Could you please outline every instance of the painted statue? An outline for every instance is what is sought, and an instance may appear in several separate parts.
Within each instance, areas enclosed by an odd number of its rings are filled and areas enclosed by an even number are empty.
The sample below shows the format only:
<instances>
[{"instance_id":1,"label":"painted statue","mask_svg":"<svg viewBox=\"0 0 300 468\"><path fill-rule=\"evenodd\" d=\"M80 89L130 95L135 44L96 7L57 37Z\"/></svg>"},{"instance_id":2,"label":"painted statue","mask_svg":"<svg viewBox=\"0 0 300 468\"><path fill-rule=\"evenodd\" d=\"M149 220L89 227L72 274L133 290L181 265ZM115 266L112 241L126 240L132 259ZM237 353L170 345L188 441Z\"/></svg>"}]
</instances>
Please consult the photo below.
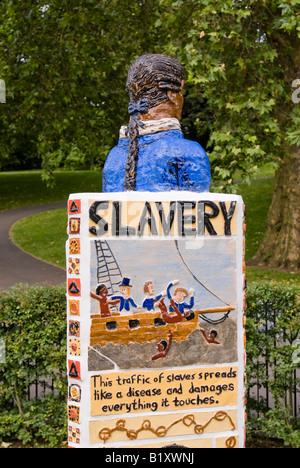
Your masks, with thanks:
<instances>
[{"instance_id":1,"label":"painted statue","mask_svg":"<svg viewBox=\"0 0 300 468\"><path fill-rule=\"evenodd\" d=\"M128 110L130 117L128 127L121 127L119 143L109 153L103 171L103 192L142 191L160 192L173 190L182 191L204 192L209 190L211 177L208 157L203 148L197 143L184 138L180 124L183 102L184 71L180 63L174 58L159 54L148 54L140 57L132 64L129 70L126 86L130 99Z\"/></svg>"}]
</instances>

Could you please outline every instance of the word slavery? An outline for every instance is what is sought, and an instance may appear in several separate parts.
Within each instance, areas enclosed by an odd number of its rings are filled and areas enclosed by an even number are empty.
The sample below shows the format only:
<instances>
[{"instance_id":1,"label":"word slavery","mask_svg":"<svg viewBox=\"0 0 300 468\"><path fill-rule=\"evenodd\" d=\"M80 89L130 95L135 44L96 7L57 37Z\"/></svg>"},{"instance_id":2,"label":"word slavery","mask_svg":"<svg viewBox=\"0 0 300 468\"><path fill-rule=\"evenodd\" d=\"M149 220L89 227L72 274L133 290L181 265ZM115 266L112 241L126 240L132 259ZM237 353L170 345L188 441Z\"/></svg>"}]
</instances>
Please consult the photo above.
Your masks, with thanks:
<instances>
[{"instance_id":1,"label":"word slavery","mask_svg":"<svg viewBox=\"0 0 300 468\"><path fill-rule=\"evenodd\" d=\"M235 235L236 202L214 201L200 201L142 202L138 201L132 202L125 202L104 200L104 201L91 201L89 212L90 222L90 235L101 237L105 236L124 237L136 236L191 237L207 235L214 236L218 235L227 236Z\"/></svg>"}]
</instances>

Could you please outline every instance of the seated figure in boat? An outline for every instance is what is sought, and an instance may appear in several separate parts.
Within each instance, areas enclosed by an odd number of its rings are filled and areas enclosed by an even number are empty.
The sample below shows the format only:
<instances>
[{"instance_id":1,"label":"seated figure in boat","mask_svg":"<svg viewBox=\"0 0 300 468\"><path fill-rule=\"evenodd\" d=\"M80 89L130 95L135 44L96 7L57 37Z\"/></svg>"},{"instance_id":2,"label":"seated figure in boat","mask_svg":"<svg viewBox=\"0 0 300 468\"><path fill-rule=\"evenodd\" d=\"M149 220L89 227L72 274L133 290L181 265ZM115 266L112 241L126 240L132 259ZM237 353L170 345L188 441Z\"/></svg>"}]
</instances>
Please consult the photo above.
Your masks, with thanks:
<instances>
[{"instance_id":1,"label":"seated figure in boat","mask_svg":"<svg viewBox=\"0 0 300 468\"><path fill-rule=\"evenodd\" d=\"M99 284L96 289L96 295L92 292L90 293L91 297L97 300L98 300L100 309L100 316L103 317L111 317L110 305L115 305L119 303L120 303L120 299L114 299L116 300L108 299L107 294L108 296L108 290L105 284Z\"/></svg>"},{"instance_id":2,"label":"seated figure in boat","mask_svg":"<svg viewBox=\"0 0 300 468\"><path fill-rule=\"evenodd\" d=\"M175 289L173 297L172 297L171 293L171 289L174 285L179 283L180 282L176 280L176 281L169 283L168 287L167 288L167 295L171 302L172 299L174 303L182 315L185 315L185 309L188 309L189 311L193 308L194 304L194 290L192 289L191 288L189 293L185 288L179 287ZM190 301L189 303L185 302L185 300L189 295L190 293ZM173 313L174 309L170 303L169 311Z\"/></svg>"},{"instance_id":3,"label":"seated figure in boat","mask_svg":"<svg viewBox=\"0 0 300 468\"><path fill-rule=\"evenodd\" d=\"M130 117L128 127L121 127L119 143L109 153L104 167L102 188L102 192L143 191L159 192L175 190L201 192L208 191L211 179L209 162L206 152L198 143L184 138L180 124L183 102L184 71L180 63L175 59L166 55L158 54L147 54L138 58L131 66L129 70L126 86L130 99L128 110Z\"/></svg>"},{"instance_id":4,"label":"seated figure in boat","mask_svg":"<svg viewBox=\"0 0 300 468\"><path fill-rule=\"evenodd\" d=\"M135 307L133 308L141 309L141 306L137 305L136 304L132 298L131 297L130 298L132 285L130 283L130 278L124 277L121 282L119 286L120 290L120 295L115 295L110 298L113 300L119 300L120 304L119 312L128 312L131 310L131 306Z\"/></svg>"},{"instance_id":5,"label":"seated figure in boat","mask_svg":"<svg viewBox=\"0 0 300 468\"><path fill-rule=\"evenodd\" d=\"M154 284L152 280L144 282L144 292L146 296L143 302L142 307L147 310L149 311L153 311L155 307L155 305L162 297L167 295L167 291L164 291L159 294L155 296L154 295Z\"/></svg>"}]
</instances>

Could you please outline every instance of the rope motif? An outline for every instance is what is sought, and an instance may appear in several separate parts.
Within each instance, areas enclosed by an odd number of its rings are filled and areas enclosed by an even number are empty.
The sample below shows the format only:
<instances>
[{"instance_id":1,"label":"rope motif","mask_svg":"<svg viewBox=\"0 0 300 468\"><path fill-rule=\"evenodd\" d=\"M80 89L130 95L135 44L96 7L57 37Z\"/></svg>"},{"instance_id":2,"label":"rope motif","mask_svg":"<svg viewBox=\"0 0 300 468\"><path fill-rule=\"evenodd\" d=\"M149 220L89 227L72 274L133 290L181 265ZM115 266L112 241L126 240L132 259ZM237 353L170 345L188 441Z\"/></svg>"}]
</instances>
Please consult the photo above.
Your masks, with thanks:
<instances>
[{"instance_id":1,"label":"rope motif","mask_svg":"<svg viewBox=\"0 0 300 468\"><path fill-rule=\"evenodd\" d=\"M142 431L150 431L156 436L160 438L167 436L168 432L172 427L181 423L187 427L194 426L194 433L198 435L203 433L206 428L210 423L213 420L220 422L227 418L231 425L231 431L235 430L235 426L230 416L224 411L218 411L215 415L210 418L206 423L202 425L196 423L195 417L193 414L189 414L180 419L175 421L168 426L160 426L155 429L151 426L151 421L147 419L142 424L140 428L135 430L126 428L126 420L122 419L118 420L115 427L111 429L107 427L103 428L98 434L100 439L105 443L110 439L113 433L117 431L126 432L126 436L131 440L135 440ZM231 437L226 440L226 448L233 448L236 444L236 437Z\"/></svg>"}]
</instances>

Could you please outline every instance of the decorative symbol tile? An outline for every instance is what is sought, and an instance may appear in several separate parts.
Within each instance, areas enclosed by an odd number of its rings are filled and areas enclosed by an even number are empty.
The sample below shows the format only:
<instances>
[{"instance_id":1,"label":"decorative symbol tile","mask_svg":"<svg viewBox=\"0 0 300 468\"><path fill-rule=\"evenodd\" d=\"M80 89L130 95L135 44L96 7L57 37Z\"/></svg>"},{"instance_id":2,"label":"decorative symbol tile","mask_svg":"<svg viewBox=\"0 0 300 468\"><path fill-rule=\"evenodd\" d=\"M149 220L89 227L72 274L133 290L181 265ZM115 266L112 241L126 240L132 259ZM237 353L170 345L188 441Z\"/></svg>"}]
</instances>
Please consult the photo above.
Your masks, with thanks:
<instances>
[{"instance_id":1,"label":"decorative symbol tile","mask_svg":"<svg viewBox=\"0 0 300 468\"><path fill-rule=\"evenodd\" d=\"M80 232L80 222L81 222L80 218L70 218L69 223L69 234L79 234Z\"/></svg>"},{"instance_id":2,"label":"decorative symbol tile","mask_svg":"<svg viewBox=\"0 0 300 468\"><path fill-rule=\"evenodd\" d=\"M68 279L68 290L71 295L76 296L80 296L81 294L81 283L79 279Z\"/></svg>"},{"instance_id":3,"label":"decorative symbol tile","mask_svg":"<svg viewBox=\"0 0 300 468\"><path fill-rule=\"evenodd\" d=\"M80 362L78 361L68 360L68 375L69 377L74 379L81 380L81 371Z\"/></svg>"},{"instance_id":4,"label":"decorative symbol tile","mask_svg":"<svg viewBox=\"0 0 300 468\"><path fill-rule=\"evenodd\" d=\"M70 355L75 356L77 357L81 355L81 347L80 340L74 338L70 338L69 341L69 351Z\"/></svg>"},{"instance_id":5,"label":"decorative symbol tile","mask_svg":"<svg viewBox=\"0 0 300 468\"><path fill-rule=\"evenodd\" d=\"M68 408L68 418L71 422L72 421L76 423L79 423L80 409L78 406L73 405L69 405Z\"/></svg>"},{"instance_id":6,"label":"decorative symbol tile","mask_svg":"<svg viewBox=\"0 0 300 468\"><path fill-rule=\"evenodd\" d=\"M75 427L69 426L68 429L68 441L72 443L80 444L80 429Z\"/></svg>"},{"instance_id":7,"label":"decorative symbol tile","mask_svg":"<svg viewBox=\"0 0 300 468\"><path fill-rule=\"evenodd\" d=\"M80 301L78 300L69 300L69 311L70 315L75 316L80 316Z\"/></svg>"},{"instance_id":8,"label":"decorative symbol tile","mask_svg":"<svg viewBox=\"0 0 300 468\"><path fill-rule=\"evenodd\" d=\"M79 275L80 273L80 259L78 258L69 258L69 262L68 260L69 265L68 270L69 274L74 274Z\"/></svg>"},{"instance_id":9,"label":"decorative symbol tile","mask_svg":"<svg viewBox=\"0 0 300 468\"><path fill-rule=\"evenodd\" d=\"M69 387L69 400L75 402L80 403L81 401L81 388L79 385L75 384L71 384Z\"/></svg>"},{"instance_id":10,"label":"decorative symbol tile","mask_svg":"<svg viewBox=\"0 0 300 468\"><path fill-rule=\"evenodd\" d=\"M81 212L81 200L79 199L75 199L77 200L69 200L69 204L68 205L69 209L69 213L70 215L75 214L80 214Z\"/></svg>"},{"instance_id":11,"label":"decorative symbol tile","mask_svg":"<svg viewBox=\"0 0 300 468\"><path fill-rule=\"evenodd\" d=\"M80 239L70 239L69 244L69 254L71 255L75 255L80 254Z\"/></svg>"},{"instance_id":12,"label":"decorative symbol tile","mask_svg":"<svg viewBox=\"0 0 300 468\"><path fill-rule=\"evenodd\" d=\"M80 322L75 320L70 320L69 323L69 336L78 337L80 336Z\"/></svg>"}]
</instances>

